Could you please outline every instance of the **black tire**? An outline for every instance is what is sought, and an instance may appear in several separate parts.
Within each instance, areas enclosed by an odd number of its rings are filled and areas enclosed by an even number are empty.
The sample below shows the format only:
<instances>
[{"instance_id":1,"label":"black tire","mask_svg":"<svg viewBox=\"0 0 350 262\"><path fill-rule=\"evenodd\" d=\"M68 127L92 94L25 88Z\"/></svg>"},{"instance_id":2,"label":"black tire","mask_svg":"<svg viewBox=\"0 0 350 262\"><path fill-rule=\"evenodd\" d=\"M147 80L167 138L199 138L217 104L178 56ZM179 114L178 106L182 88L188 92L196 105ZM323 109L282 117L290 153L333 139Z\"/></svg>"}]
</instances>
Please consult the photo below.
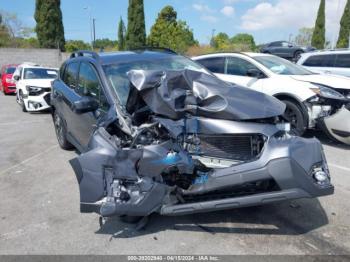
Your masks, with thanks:
<instances>
[{"instance_id":1,"label":"black tire","mask_svg":"<svg viewBox=\"0 0 350 262\"><path fill-rule=\"evenodd\" d=\"M286 104L286 110L284 116L285 119L288 120L291 125L291 133L298 136L302 136L305 132L307 128L307 124L303 114L302 110L299 105L298 106L295 102L288 100L283 100L282 102Z\"/></svg>"},{"instance_id":2,"label":"black tire","mask_svg":"<svg viewBox=\"0 0 350 262\"><path fill-rule=\"evenodd\" d=\"M296 62L300 59L302 53L303 55L304 52L300 50L298 52L297 50L294 54L293 60Z\"/></svg>"},{"instance_id":3,"label":"black tire","mask_svg":"<svg viewBox=\"0 0 350 262\"><path fill-rule=\"evenodd\" d=\"M19 92L18 98L20 103L21 109L22 107L22 112L27 112L27 110L25 106L25 104L23 98L23 94L21 90Z\"/></svg>"},{"instance_id":4,"label":"black tire","mask_svg":"<svg viewBox=\"0 0 350 262\"><path fill-rule=\"evenodd\" d=\"M56 136L59 144L62 149L66 150L70 150L74 148L74 147L67 139L67 134L66 127L63 120L62 119L59 114L55 111L54 110L53 117L53 121L54 123Z\"/></svg>"}]
</instances>

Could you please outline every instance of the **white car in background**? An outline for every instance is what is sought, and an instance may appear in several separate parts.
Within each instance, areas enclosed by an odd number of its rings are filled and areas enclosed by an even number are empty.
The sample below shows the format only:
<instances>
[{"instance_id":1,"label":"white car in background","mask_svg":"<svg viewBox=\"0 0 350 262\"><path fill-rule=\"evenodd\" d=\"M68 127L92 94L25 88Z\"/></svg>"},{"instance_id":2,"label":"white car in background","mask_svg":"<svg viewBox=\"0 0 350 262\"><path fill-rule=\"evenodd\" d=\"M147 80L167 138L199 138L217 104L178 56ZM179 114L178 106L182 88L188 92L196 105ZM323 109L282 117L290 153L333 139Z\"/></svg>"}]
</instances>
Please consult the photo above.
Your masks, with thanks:
<instances>
[{"instance_id":1,"label":"white car in background","mask_svg":"<svg viewBox=\"0 0 350 262\"><path fill-rule=\"evenodd\" d=\"M345 50L332 50L318 51L307 53L302 54L300 59L298 60L297 64L301 65L306 68L315 73L330 74L340 75L350 77L350 48Z\"/></svg>"},{"instance_id":2,"label":"white car in background","mask_svg":"<svg viewBox=\"0 0 350 262\"><path fill-rule=\"evenodd\" d=\"M46 110L50 108L51 82L57 78L58 70L53 68L42 67L38 65L30 63L25 63L20 65L19 65L13 75L13 79L16 84L16 97L17 101L22 108L23 112L34 112Z\"/></svg>"},{"instance_id":3,"label":"white car in background","mask_svg":"<svg viewBox=\"0 0 350 262\"><path fill-rule=\"evenodd\" d=\"M313 73L284 59L272 55L257 53L221 53L195 57L192 59L203 65L221 79L228 82L240 85L268 94L277 98L284 102L287 106L285 114L285 118L290 122L293 132L298 135L302 135L306 129L322 128L332 138L350 145L350 79L346 77L330 75L321 75ZM262 110L264 106L262 103Z\"/></svg>"}]
</instances>

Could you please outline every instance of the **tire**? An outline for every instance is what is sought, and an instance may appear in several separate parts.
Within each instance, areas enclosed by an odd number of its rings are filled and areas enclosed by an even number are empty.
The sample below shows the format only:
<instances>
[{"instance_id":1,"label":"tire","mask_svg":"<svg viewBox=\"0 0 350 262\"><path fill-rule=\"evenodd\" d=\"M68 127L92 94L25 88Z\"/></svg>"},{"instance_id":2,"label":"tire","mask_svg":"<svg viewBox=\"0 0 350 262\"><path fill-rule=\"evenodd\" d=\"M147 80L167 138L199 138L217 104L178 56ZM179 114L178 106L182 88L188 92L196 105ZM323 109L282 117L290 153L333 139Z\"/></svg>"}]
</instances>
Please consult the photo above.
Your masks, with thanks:
<instances>
[{"instance_id":1,"label":"tire","mask_svg":"<svg viewBox=\"0 0 350 262\"><path fill-rule=\"evenodd\" d=\"M27 112L27 110L25 106L25 104L23 98L23 94L21 90L19 92L18 99L20 104L22 108L22 112Z\"/></svg>"},{"instance_id":2,"label":"tire","mask_svg":"<svg viewBox=\"0 0 350 262\"><path fill-rule=\"evenodd\" d=\"M301 55L302 54L305 52L298 50L300 51L296 51L294 54L293 60L296 62L300 59Z\"/></svg>"},{"instance_id":3,"label":"tire","mask_svg":"<svg viewBox=\"0 0 350 262\"><path fill-rule=\"evenodd\" d=\"M299 105L298 106L295 102L288 100L282 100L282 102L286 104L286 110L284 116L285 119L288 120L291 125L291 133L298 136L302 136L305 132L307 128L307 124L303 114L302 110Z\"/></svg>"},{"instance_id":4,"label":"tire","mask_svg":"<svg viewBox=\"0 0 350 262\"><path fill-rule=\"evenodd\" d=\"M58 111L54 111L53 115L53 119L55 130L56 136L60 147L65 150L70 150L74 148L74 147L67 139L67 134L66 127L62 119L58 113L56 112Z\"/></svg>"}]
</instances>

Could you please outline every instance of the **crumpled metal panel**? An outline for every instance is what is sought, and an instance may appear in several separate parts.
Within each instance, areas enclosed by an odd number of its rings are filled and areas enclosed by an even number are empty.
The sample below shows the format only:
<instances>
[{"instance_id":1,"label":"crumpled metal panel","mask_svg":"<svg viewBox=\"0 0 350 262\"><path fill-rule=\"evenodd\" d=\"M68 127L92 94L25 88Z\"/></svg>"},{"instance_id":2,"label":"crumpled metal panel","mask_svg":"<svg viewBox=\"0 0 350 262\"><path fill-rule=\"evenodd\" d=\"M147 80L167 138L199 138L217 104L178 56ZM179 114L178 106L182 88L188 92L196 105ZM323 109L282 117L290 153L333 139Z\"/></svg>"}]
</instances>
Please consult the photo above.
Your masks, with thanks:
<instances>
[{"instance_id":1,"label":"crumpled metal panel","mask_svg":"<svg viewBox=\"0 0 350 262\"><path fill-rule=\"evenodd\" d=\"M281 115L285 112L285 105L281 102L273 97L240 86L229 84L220 80L214 76L201 72L189 70L175 71L155 71L133 70L128 72L128 76L130 81L144 101L154 113L173 119L179 119L184 118L187 114L217 119L236 120L247 120L268 118Z\"/></svg>"}]
</instances>

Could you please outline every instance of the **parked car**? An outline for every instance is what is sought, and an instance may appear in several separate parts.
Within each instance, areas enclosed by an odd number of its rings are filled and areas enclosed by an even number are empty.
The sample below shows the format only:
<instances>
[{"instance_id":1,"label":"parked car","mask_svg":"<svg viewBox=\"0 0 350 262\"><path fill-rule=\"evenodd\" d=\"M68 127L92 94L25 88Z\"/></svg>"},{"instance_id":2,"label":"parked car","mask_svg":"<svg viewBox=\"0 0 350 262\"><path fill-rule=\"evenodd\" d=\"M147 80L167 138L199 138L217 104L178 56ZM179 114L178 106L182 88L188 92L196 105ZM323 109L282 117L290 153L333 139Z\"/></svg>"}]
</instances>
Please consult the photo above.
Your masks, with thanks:
<instances>
[{"instance_id":1,"label":"parked car","mask_svg":"<svg viewBox=\"0 0 350 262\"><path fill-rule=\"evenodd\" d=\"M334 193L321 143L316 139L305 139L287 134L288 124L276 123L276 117L284 113L285 105L273 97L245 88L223 82L196 63L171 51L151 50L99 54L83 51L76 52L61 67L59 77L53 82L52 109L54 124L59 145L64 149L75 147L81 154L70 162L78 179L80 191L81 212L97 212L101 217L120 216L143 217L155 212L165 215L178 215L235 208L244 206L259 205L289 199L316 197Z\"/></svg>"},{"instance_id":2,"label":"parked car","mask_svg":"<svg viewBox=\"0 0 350 262\"><path fill-rule=\"evenodd\" d=\"M5 95L16 93L16 87L15 83L12 78L13 73L15 72L16 68L17 65L9 64L11 65L5 65L1 68L0 75L1 80L0 85L1 85L1 89Z\"/></svg>"},{"instance_id":3,"label":"parked car","mask_svg":"<svg viewBox=\"0 0 350 262\"><path fill-rule=\"evenodd\" d=\"M193 59L209 69L220 78L225 81L238 84L267 94L276 97L286 104L287 108L285 113L285 117L291 123L294 134L302 135L306 129L322 128L330 137L346 144L350 144L350 113L349 109L350 89L350 79L345 77L329 75L321 75L313 73L284 59L272 55L255 53L224 53L220 54L205 55L193 58Z\"/></svg>"},{"instance_id":4,"label":"parked car","mask_svg":"<svg viewBox=\"0 0 350 262\"><path fill-rule=\"evenodd\" d=\"M22 108L23 112L36 112L46 110L51 108L50 103L51 83L57 76L58 70L53 68L43 67L35 64L29 63L26 63L19 65L13 75L13 80L15 81L16 85L17 94L16 98L18 103Z\"/></svg>"},{"instance_id":5,"label":"parked car","mask_svg":"<svg viewBox=\"0 0 350 262\"><path fill-rule=\"evenodd\" d=\"M303 53L312 51L317 50L314 48L309 46L307 47L298 46L286 41L275 41L277 42L272 42L263 46L261 49L261 53L271 54L287 59L293 59L291 60L297 61Z\"/></svg>"},{"instance_id":6,"label":"parked car","mask_svg":"<svg viewBox=\"0 0 350 262\"><path fill-rule=\"evenodd\" d=\"M300 59L298 60L297 64L301 65L310 70L316 73L340 75L350 77L350 49L345 50L336 50L320 51L302 54Z\"/></svg>"}]
</instances>

